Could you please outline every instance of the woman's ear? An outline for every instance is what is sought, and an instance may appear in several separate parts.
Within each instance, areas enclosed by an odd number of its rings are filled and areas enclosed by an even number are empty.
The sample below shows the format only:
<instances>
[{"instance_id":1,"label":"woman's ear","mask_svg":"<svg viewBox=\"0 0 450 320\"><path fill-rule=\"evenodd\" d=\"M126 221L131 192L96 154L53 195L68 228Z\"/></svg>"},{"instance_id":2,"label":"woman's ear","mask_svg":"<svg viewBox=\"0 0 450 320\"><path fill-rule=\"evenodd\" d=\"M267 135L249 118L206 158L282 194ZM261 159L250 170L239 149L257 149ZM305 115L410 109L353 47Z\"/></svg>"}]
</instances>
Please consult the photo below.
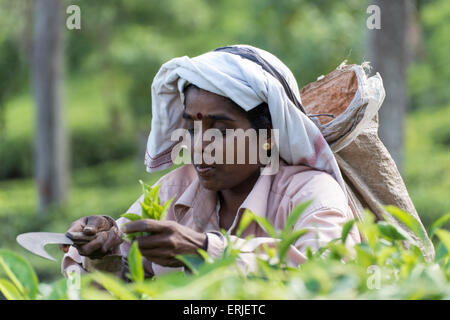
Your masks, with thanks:
<instances>
[{"instance_id":1,"label":"woman's ear","mask_svg":"<svg viewBox=\"0 0 450 320\"><path fill-rule=\"evenodd\" d=\"M262 147L269 157L271 156L271 126L270 126L266 129L267 131L267 136L266 140L262 145Z\"/></svg>"},{"instance_id":2,"label":"woman's ear","mask_svg":"<svg viewBox=\"0 0 450 320\"><path fill-rule=\"evenodd\" d=\"M270 124L267 129L267 142L271 147L272 133L272 127Z\"/></svg>"}]
</instances>

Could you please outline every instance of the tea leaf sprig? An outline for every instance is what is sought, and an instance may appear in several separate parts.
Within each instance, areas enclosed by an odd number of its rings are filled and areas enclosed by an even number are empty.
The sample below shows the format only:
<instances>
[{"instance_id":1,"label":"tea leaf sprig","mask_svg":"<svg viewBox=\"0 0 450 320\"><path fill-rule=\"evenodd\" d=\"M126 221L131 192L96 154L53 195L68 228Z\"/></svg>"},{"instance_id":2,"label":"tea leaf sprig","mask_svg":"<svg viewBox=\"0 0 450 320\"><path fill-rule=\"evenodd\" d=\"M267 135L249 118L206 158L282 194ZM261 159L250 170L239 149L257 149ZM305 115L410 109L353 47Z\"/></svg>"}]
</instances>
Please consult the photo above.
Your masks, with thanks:
<instances>
[{"instance_id":1,"label":"tea leaf sprig","mask_svg":"<svg viewBox=\"0 0 450 320\"><path fill-rule=\"evenodd\" d=\"M159 196L159 192L161 185L151 186L145 183L141 180L139 180L140 185L141 184L144 196L143 202L141 201L139 202L141 206L142 212L142 216L134 213L125 213L120 216L131 221L136 221L144 219L164 220L166 216L171 204L175 197L173 197L161 205L160 197ZM150 235L150 232L138 232L125 235L125 239L132 241L135 237Z\"/></svg>"}]
</instances>

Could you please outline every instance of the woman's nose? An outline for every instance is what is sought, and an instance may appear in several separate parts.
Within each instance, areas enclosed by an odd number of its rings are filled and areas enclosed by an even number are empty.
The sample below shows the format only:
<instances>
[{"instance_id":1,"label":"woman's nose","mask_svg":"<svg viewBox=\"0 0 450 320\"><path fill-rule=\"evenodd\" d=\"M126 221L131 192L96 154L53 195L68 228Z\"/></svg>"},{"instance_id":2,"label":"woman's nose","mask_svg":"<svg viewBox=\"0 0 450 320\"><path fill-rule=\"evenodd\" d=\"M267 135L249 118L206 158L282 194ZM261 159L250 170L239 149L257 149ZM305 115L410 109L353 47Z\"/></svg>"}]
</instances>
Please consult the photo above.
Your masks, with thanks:
<instances>
[{"instance_id":1,"label":"woman's nose","mask_svg":"<svg viewBox=\"0 0 450 320\"><path fill-rule=\"evenodd\" d=\"M201 123L200 121L200 124L196 124L195 132L194 130L194 135L192 136L193 142L194 162L195 164L199 164L202 163L203 156L203 152L205 148L209 143L208 141L204 141L203 138L203 133Z\"/></svg>"},{"instance_id":2,"label":"woman's nose","mask_svg":"<svg viewBox=\"0 0 450 320\"><path fill-rule=\"evenodd\" d=\"M197 133L193 136L194 146L194 152L202 152L204 148L204 145L203 136L201 132L195 132Z\"/></svg>"}]
</instances>

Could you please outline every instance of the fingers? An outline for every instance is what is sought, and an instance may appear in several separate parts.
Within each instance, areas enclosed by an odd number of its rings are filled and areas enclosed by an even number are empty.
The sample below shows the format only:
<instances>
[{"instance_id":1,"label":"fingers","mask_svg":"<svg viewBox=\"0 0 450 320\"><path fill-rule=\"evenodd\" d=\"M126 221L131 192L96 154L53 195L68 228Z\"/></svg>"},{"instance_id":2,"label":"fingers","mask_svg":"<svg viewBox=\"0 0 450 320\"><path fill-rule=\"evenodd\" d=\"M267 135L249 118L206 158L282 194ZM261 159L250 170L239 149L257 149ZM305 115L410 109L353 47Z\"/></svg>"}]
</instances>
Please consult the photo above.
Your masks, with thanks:
<instances>
[{"instance_id":1,"label":"fingers","mask_svg":"<svg viewBox=\"0 0 450 320\"><path fill-rule=\"evenodd\" d=\"M174 249L175 245L166 234L157 234L148 236L140 237L139 237L135 240L138 242L139 248L142 251L157 248Z\"/></svg>"},{"instance_id":2,"label":"fingers","mask_svg":"<svg viewBox=\"0 0 450 320\"><path fill-rule=\"evenodd\" d=\"M107 238L102 247L103 252L108 252L114 249L123 242L122 237L122 236L120 232L116 227L112 227L107 233Z\"/></svg>"},{"instance_id":3,"label":"fingers","mask_svg":"<svg viewBox=\"0 0 450 320\"><path fill-rule=\"evenodd\" d=\"M159 233L165 231L167 231L170 226L169 225L167 221L160 221L149 219L144 219L140 220L131 222L128 223L123 226L123 231L126 233L142 232Z\"/></svg>"},{"instance_id":4,"label":"fingers","mask_svg":"<svg viewBox=\"0 0 450 320\"><path fill-rule=\"evenodd\" d=\"M114 224L112 218L108 219L103 216L88 216L79 219L73 222L66 233L67 236L74 241L73 247L76 247L80 255L86 256L93 259L100 258L117 248L117 247L122 241L120 232ZM67 254L69 246L61 245L60 248Z\"/></svg>"},{"instance_id":5,"label":"fingers","mask_svg":"<svg viewBox=\"0 0 450 320\"><path fill-rule=\"evenodd\" d=\"M72 223L67 231L68 232L76 233L77 232L83 232L85 235L90 236L95 235L97 232L109 230L112 226L109 220L102 216L88 216L80 218Z\"/></svg>"},{"instance_id":6,"label":"fingers","mask_svg":"<svg viewBox=\"0 0 450 320\"><path fill-rule=\"evenodd\" d=\"M184 265L181 261L174 257L177 255L168 255L168 251L163 249L157 248L154 249L146 250L141 251L144 256L150 261L158 264L163 266L172 267L176 267Z\"/></svg>"},{"instance_id":7,"label":"fingers","mask_svg":"<svg viewBox=\"0 0 450 320\"><path fill-rule=\"evenodd\" d=\"M155 248L151 249L141 249L142 256L149 257L150 260L155 261L155 259L165 259L169 260L173 258L174 258L175 255L170 254L165 250L161 248Z\"/></svg>"},{"instance_id":8,"label":"fingers","mask_svg":"<svg viewBox=\"0 0 450 320\"><path fill-rule=\"evenodd\" d=\"M107 232L103 231L98 233L95 239L86 244L80 245L74 244L74 245L77 249L81 255L96 259L106 254L107 253L102 250L103 245L107 238Z\"/></svg>"},{"instance_id":9,"label":"fingers","mask_svg":"<svg viewBox=\"0 0 450 320\"><path fill-rule=\"evenodd\" d=\"M98 232L102 231L106 231L110 229L112 227L110 222L105 218L102 216L88 216L86 219L86 224L82 231L85 235L94 235Z\"/></svg>"},{"instance_id":10,"label":"fingers","mask_svg":"<svg viewBox=\"0 0 450 320\"><path fill-rule=\"evenodd\" d=\"M70 245L64 244L60 244L59 247L64 253L67 253L69 251Z\"/></svg>"},{"instance_id":11,"label":"fingers","mask_svg":"<svg viewBox=\"0 0 450 320\"><path fill-rule=\"evenodd\" d=\"M82 232L84 227L86 226L87 218L89 217L84 217L77 220L72 223L67 231L68 232Z\"/></svg>"},{"instance_id":12,"label":"fingers","mask_svg":"<svg viewBox=\"0 0 450 320\"><path fill-rule=\"evenodd\" d=\"M113 251L122 243L122 239L120 233L115 226L108 231L102 231L97 233L95 239L85 244L73 244L77 249L81 255L91 258L95 259L100 258Z\"/></svg>"},{"instance_id":13,"label":"fingers","mask_svg":"<svg viewBox=\"0 0 450 320\"><path fill-rule=\"evenodd\" d=\"M163 266L174 267L182 266L184 264L176 258L178 251L182 248L178 242L172 237L166 233L160 233L147 236L139 237L134 241L137 241L141 252L144 257L151 261Z\"/></svg>"}]
</instances>

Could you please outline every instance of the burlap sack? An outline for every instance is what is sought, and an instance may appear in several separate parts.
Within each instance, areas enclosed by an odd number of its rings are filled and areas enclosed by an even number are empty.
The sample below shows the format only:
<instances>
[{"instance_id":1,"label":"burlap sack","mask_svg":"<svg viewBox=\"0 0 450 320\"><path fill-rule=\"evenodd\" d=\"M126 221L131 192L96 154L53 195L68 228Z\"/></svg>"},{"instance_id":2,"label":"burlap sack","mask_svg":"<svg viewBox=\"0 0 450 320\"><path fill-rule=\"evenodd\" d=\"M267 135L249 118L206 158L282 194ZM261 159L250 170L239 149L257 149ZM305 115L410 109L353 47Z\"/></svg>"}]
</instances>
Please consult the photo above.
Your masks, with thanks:
<instances>
[{"instance_id":1,"label":"burlap sack","mask_svg":"<svg viewBox=\"0 0 450 320\"><path fill-rule=\"evenodd\" d=\"M334 118L323 116L318 117L322 132L334 153L347 186L351 210L358 219L362 221L364 208L369 209L375 216L377 220L383 220L384 216L407 233L414 242L421 250L426 260L431 261L434 256L434 248L426 232L408 193L405 185L394 161L378 136L378 111L385 97L385 93L381 77L377 74L368 78L362 65L348 65L344 62L335 70L329 74L306 86L300 90L303 106L308 114L320 114L325 113L334 114ZM384 209L384 205L394 205L409 213L412 217L418 221L425 235L425 240L420 239L404 225L395 219Z\"/></svg>"}]
</instances>

